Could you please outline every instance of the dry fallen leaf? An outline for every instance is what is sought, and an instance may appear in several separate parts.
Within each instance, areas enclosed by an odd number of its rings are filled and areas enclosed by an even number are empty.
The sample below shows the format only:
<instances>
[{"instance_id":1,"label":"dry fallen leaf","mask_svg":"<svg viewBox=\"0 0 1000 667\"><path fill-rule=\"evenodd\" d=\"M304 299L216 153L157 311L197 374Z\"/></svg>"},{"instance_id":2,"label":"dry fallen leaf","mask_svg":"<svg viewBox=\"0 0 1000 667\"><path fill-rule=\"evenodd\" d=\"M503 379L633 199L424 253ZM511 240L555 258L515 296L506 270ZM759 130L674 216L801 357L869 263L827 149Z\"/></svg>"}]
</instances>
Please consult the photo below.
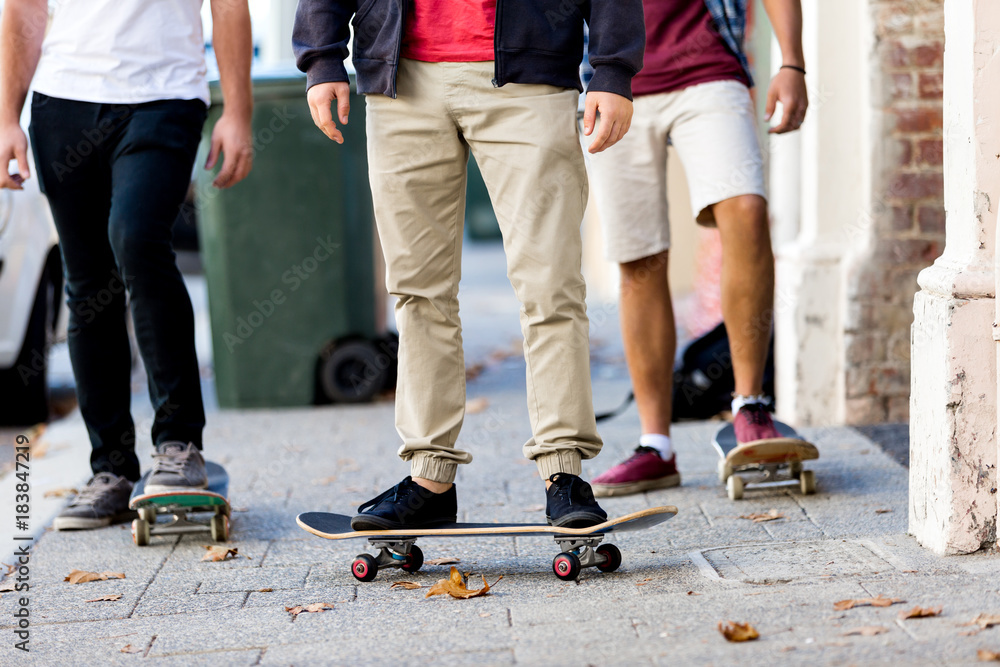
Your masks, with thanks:
<instances>
[{"instance_id":1,"label":"dry fallen leaf","mask_svg":"<svg viewBox=\"0 0 1000 667\"><path fill-rule=\"evenodd\" d=\"M786 516L773 509L766 513L753 513L745 515L741 515L740 518L751 520L755 523L765 522L785 518Z\"/></svg>"},{"instance_id":2,"label":"dry fallen leaf","mask_svg":"<svg viewBox=\"0 0 1000 667\"><path fill-rule=\"evenodd\" d=\"M985 649L979 649L977 652L977 657L979 661L1000 661L1000 652L996 652Z\"/></svg>"},{"instance_id":3,"label":"dry fallen leaf","mask_svg":"<svg viewBox=\"0 0 1000 667\"><path fill-rule=\"evenodd\" d=\"M694 591L688 591L686 594L689 596L694 596L701 595L701 594Z\"/></svg>"},{"instance_id":4,"label":"dry fallen leaf","mask_svg":"<svg viewBox=\"0 0 1000 667\"><path fill-rule=\"evenodd\" d=\"M307 605L300 605L292 607L285 607L285 610L290 613L294 617L301 613L305 613L322 612L330 609L334 609L334 605L324 602L320 602Z\"/></svg>"},{"instance_id":5,"label":"dry fallen leaf","mask_svg":"<svg viewBox=\"0 0 1000 667\"><path fill-rule=\"evenodd\" d=\"M4 576L8 576L12 574L16 571L18 566L15 564L0 563L5 569Z\"/></svg>"},{"instance_id":6,"label":"dry fallen leaf","mask_svg":"<svg viewBox=\"0 0 1000 667\"><path fill-rule=\"evenodd\" d=\"M0 593L11 592L15 591L15 583L12 581L8 581L6 582L0 583Z\"/></svg>"},{"instance_id":7,"label":"dry fallen leaf","mask_svg":"<svg viewBox=\"0 0 1000 667\"><path fill-rule=\"evenodd\" d=\"M454 598L465 599L487 595L491 587L486 581L484 575L482 578L484 586L482 589L474 590L469 590L467 587L466 577L461 574L453 565L450 569L450 578L440 580L432 586L425 596L427 598L436 595L440 595L447 594ZM493 585L494 586L504 577L501 575Z\"/></svg>"},{"instance_id":8,"label":"dry fallen leaf","mask_svg":"<svg viewBox=\"0 0 1000 667\"><path fill-rule=\"evenodd\" d=\"M467 401L465 410L466 414L477 414L483 412L488 408L490 403L488 398L484 397L480 397Z\"/></svg>"},{"instance_id":9,"label":"dry fallen leaf","mask_svg":"<svg viewBox=\"0 0 1000 667\"><path fill-rule=\"evenodd\" d=\"M876 509L875 512L877 514L881 514L890 513L894 511L891 509Z\"/></svg>"},{"instance_id":10,"label":"dry fallen leaf","mask_svg":"<svg viewBox=\"0 0 1000 667\"><path fill-rule=\"evenodd\" d=\"M942 606L925 608L918 606L916 606L907 611L900 612L899 617L902 620L913 618L931 617L939 615L942 610Z\"/></svg>"},{"instance_id":11,"label":"dry fallen leaf","mask_svg":"<svg viewBox=\"0 0 1000 667\"><path fill-rule=\"evenodd\" d=\"M129 643L120 649L120 652L128 654L134 654L142 652L144 648L138 647L134 647Z\"/></svg>"},{"instance_id":12,"label":"dry fallen leaf","mask_svg":"<svg viewBox=\"0 0 1000 667\"><path fill-rule=\"evenodd\" d=\"M423 586L414 582L408 581L396 581L391 584L390 589L396 588L400 588L408 590L411 590L423 588Z\"/></svg>"},{"instance_id":13,"label":"dry fallen leaf","mask_svg":"<svg viewBox=\"0 0 1000 667\"><path fill-rule=\"evenodd\" d=\"M92 599L84 601L87 602L105 602L118 601L122 599L122 594L108 594Z\"/></svg>"},{"instance_id":14,"label":"dry fallen leaf","mask_svg":"<svg viewBox=\"0 0 1000 667\"><path fill-rule=\"evenodd\" d=\"M312 480L312 485L328 485L336 481L338 476L333 475L324 478L320 478Z\"/></svg>"},{"instance_id":15,"label":"dry fallen leaf","mask_svg":"<svg viewBox=\"0 0 1000 667\"><path fill-rule=\"evenodd\" d=\"M727 623L719 622L718 629L725 639L731 642L742 642L759 639L759 632L749 623L741 623L730 621L725 622Z\"/></svg>"},{"instance_id":16,"label":"dry fallen leaf","mask_svg":"<svg viewBox=\"0 0 1000 667\"><path fill-rule=\"evenodd\" d=\"M262 588L257 590L257 592L273 592L273 588L268 588L270 587L266 588Z\"/></svg>"},{"instance_id":17,"label":"dry fallen leaf","mask_svg":"<svg viewBox=\"0 0 1000 667\"><path fill-rule=\"evenodd\" d=\"M203 561L218 562L227 560L238 556L238 548L234 547L229 547L214 545L203 545L206 550L206 552L201 560Z\"/></svg>"},{"instance_id":18,"label":"dry fallen leaf","mask_svg":"<svg viewBox=\"0 0 1000 667\"><path fill-rule=\"evenodd\" d=\"M996 625L1000 625L1000 615L994 614L983 614L981 613L965 625L979 625L981 629L986 629Z\"/></svg>"},{"instance_id":19,"label":"dry fallen leaf","mask_svg":"<svg viewBox=\"0 0 1000 667\"><path fill-rule=\"evenodd\" d=\"M79 492L77 489L69 487L59 487L45 491L43 495L44 498L61 497L65 497L75 495Z\"/></svg>"},{"instance_id":20,"label":"dry fallen leaf","mask_svg":"<svg viewBox=\"0 0 1000 667\"><path fill-rule=\"evenodd\" d=\"M834 603L834 610L841 611L860 606L887 607L895 604L904 602L904 600L896 598L887 598L880 595L873 598L854 599L842 600Z\"/></svg>"},{"instance_id":21,"label":"dry fallen leaf","mask_svg":"<svg viewBox=\"0 0 1000 667\"><path fill-rule=\"evenodd\" d=\"M859 635L862 636L874 636L888 632L888 628L881 626L865 626L856 628L843 633L843 636Z\"/></svg>"},{"instance_id":22,"label":"dry fallen leaf","mask_svg":"<svg viewBox=\"0 0 1000 667\"><path fill-rule=\"evenodd\" d=\"M448 565L455 564L460 562L460 558L450 557L443 557L441 558L437 558L424 561L424 565Z\"/></svg>"},{"instance_id":23,"label":"dry fallen leaf","mask_svg":"<svg viewBox=\"0 0 1000 667\"><path fill-rule=\"evenodd\" d=\"M483 363L476 363L466 367L466 380L471 381L477 378L483 371L485 367Z\"/></svg>"},{"instance_id":24,"label":"dry fallen leaf","mask_svg":"<svg viewBox=\"0 0 1000 667\"><path fill-rule=\"evenodd\" d=\"M105 572L98 573L73 569L69 575L63 579L73 584L85 583L98 580L121 579L125 578L125 573Z\"/></svg>"}]
</instances>

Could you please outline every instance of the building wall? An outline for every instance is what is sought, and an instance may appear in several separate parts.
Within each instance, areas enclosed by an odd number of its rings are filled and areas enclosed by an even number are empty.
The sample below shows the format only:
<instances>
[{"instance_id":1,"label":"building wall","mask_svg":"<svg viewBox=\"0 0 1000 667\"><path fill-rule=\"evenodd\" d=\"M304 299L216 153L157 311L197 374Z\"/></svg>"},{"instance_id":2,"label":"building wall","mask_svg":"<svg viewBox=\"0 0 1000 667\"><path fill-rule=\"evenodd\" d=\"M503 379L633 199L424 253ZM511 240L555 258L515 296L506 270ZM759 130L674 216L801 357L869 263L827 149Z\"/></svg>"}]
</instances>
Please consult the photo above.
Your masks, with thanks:
<instances>
[{"instance_id":1,"label":"building wall","mask_svg":"<svg viewBox=\"0 0 1000 667\"><path fill-rule=\"evenodd\" d=\"M847 229L851 258L846 267L845 360L846 422L857 424L907 420L909 415L910 369L910 331L917 274L939 256L943 248L945 219L942 162L942 86L944 41L943 0L873 0L870 5L874 34L871 75L873 169L870 211Z\"/></svg>"}]
</instances>

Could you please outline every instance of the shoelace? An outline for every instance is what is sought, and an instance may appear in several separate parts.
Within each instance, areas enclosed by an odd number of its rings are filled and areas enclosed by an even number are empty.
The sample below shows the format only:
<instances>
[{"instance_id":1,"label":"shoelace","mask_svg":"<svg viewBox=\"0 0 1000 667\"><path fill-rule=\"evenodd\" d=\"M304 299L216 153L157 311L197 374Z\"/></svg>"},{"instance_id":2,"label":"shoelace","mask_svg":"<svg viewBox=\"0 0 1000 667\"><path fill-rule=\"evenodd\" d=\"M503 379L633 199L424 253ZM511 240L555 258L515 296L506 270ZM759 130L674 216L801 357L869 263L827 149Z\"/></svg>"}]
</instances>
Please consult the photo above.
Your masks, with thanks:
<instances>
[{"instance_id":1,"label":"shoelace","mask_svg":"<svg viewBox=\"0 0 1000 667\"><path fill-rule=\"evenodd\" d=\"M93 479L92 482L82 489L76 496L70 505L76 506L79 505L93 505L98 500L99 496L107 491L108 487L113 484L113 480L108 476L104 474L100 474Z\"/></svg>"},{"instance_id":2,"label":"shoelace","mask_svg":"<svg viewBox=\"0 0 1000 667\"><path fill-rule=\"evenodd\" d=\"M575 481L575 477L567 475L564 473L556 473L549 477L549 479L556 488L556 495L571 500L572 498L571 492Z\"/></svg>"},{"instance_id":3,"label":"shoelace","mask_svg":"<svg viewBox=\"0 0 1000 667\"><path fill-rule=\"evenodd\" d=\"M157 472L166 472L179 474L183 474L185 466L187 462L187 457L182 458L165 453L163 454L154 454L154 470Z\"/></svg>"},{"instance_id":4,"label":"shoelace","mask_svg":"<svg viewBox=\"0 0 1000 667\"><path fill-rule=\"evenodd\" d=\"M750 422L755 425L765 425L767 421L767 411L762 405L748 405L742 411Z\"/></svg>"},{"instance_id":5,"label":"shoelace","mask_svg":"<svg viewBox=\"0 0 1000 667\"><path fill-rule=\"evenodd\" d=\"M384 500L392 496L394 502L398 499L397 490L403 485L403 481L399 483L358 507L358 514L362 513L371 508L376 506Z\"/></svg>"}]
</instances>

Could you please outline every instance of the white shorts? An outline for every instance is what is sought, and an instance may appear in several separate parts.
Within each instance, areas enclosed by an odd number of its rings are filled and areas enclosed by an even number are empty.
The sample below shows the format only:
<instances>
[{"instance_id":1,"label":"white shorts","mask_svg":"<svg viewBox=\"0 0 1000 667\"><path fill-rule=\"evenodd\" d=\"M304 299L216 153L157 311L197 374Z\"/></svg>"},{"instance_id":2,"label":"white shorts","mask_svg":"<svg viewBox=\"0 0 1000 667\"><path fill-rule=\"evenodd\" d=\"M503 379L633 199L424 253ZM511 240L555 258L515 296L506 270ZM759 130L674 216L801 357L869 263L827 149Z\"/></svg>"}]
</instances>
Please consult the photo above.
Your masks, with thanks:
<instances>
[{"instance_id":1,"label":"white shorts","mask_svg":"<svg viewBox=\"0 0 1000 667\"><path fill-rule=\"evenodd\" d=\"M712 205L743 194L765 196L763 161L758 139L754 108L747 87L739 81L725 80L691 86L677 92L640 96L634 100L634 113L630 129L621 141L606 151L591 156L591 180L604 230L606 254L609 260L619 263L631 262L667 250L670 246L667 194L667 143L673 144L684 167L689 185L692 209L699 224L715 226Z\"/></svg>"}]
</instances>

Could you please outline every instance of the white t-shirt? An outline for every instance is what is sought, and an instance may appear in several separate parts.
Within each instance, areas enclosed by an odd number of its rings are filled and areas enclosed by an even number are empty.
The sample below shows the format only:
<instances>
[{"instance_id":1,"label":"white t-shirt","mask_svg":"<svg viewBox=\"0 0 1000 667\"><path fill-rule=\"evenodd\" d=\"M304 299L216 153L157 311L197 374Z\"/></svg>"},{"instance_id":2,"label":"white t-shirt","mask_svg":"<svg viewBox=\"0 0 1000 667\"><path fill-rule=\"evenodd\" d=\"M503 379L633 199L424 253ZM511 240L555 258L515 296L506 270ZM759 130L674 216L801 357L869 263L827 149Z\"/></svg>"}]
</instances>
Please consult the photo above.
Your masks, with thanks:
<instances>
[{"instance_id":1,"label":"white t-shirt","mask_svg":"<svg viewBox=\"0 0 1000 667\"><path fill-rule=\"evenodd\" d=\"M202 0L58 0L49 7L53 10L50 28L43 43L41 59L33 83L33 89L49 96L87 102L132 104L167 99L201 99L209 104L201 13Z\"/></svg>"}]
</instances>

